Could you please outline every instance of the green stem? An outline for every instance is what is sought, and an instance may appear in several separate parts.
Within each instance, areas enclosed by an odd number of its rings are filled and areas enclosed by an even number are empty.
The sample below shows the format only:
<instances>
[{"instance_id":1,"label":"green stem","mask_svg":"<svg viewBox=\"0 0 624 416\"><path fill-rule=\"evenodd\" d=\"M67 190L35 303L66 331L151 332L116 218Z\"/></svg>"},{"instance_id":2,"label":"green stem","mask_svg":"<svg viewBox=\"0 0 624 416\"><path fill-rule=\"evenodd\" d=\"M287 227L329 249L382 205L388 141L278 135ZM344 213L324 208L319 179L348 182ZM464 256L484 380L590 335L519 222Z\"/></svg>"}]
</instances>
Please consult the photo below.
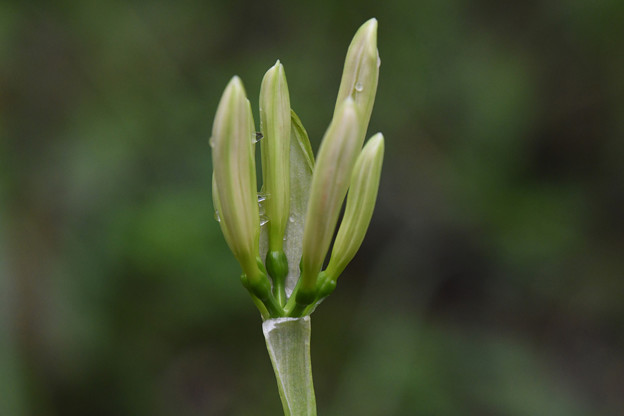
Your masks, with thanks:
<instances>
[{"instance_id":1,"label":"green stem","mask_svg":"<svg viewBox=\"0 0 624 416\"><path fill-rule=\"evenodd\" d=\"M304 312L308 307L309 305L313 304L316 298L316 293L313 291L307 291L304 289L300 278L284 308L284 315L288 317L300 317L304 316Z\"/></svg>"},{"instance_id":2,"label":"green stem","mask_svg":"<svg viewBox=\"0 0 624 416\"><path fill-rule=\"evenodd\" d=\"M254 303L260 312L263 320L265 319L269 319L270 318L270 314L269 312L262 301L252 294L250 293L251 296Z\"/></svg>"},{"instance_id":3,"label":"green stem","mask_svg":"<svg viewBox=\"0 0 624 416\"><path fill-rule=\"evenodd\" d=\"M286 304L285 281L288 274L288 261L286 255L280 246L279 249L269 251L266 256L266 270L272 281L273 285L273 294L281 308ZM281 237L278 241L282 242Z\"/></svg>"},{"instance_id":4,"label":"green stem","mask_svg":"<svg viewBox=\"0 0 624 416\"><path fill-rule=\"evenodd\" d=\"M301 285L301 284L300 280L298 280L287 302L284 307L285 316L290 317L297 317L293 313L296 307L296 300L297 294Z\"/></svg>"},{"instance_id":5,"label":"green stem","mask_svg":"<svg viewBox=\"0 0 624 416\"><path fill-rule=\"evenodd\" d=\"M310 316L299 318L285 318L269 319L263 322L263 331L267 347L276 377L280 396L285 416L316 416L316 407L312 376L310 356L310 337L311 333Z\"/></svg>"},{"instance_id":6,"label":"green stem","mask_svg":"<svg viewBox=\"0 0 624 416\"><path fill-rule=\"evenodd\" d=\"M279 305L284 306L285 306L286 302L286 295L285 291L284 280L280 279L275 279L273 283L273 294L277 301Z\"/></svg>"},{"instance_id":7,"label":"green stem","mask_svg":"<svg viewBox=\"0 0 624 416\"><path fill-rule=\"evenodd\" d=\"M271 316L274 317L280 317L284 316L284 311L282 307L277 300L269 290L267 298L263 300L263 302Z\"/></svg>"}]
</instances>

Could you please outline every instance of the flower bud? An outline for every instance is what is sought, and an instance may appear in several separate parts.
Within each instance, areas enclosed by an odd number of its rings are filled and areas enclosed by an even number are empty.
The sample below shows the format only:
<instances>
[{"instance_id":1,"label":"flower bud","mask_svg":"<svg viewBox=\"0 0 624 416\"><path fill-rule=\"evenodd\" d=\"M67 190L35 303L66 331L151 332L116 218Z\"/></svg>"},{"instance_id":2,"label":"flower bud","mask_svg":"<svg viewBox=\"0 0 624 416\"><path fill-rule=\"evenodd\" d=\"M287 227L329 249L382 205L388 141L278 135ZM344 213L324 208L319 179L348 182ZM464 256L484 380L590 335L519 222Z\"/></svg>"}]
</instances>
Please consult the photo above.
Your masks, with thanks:
<instances>
[{"instance_id":1,"label":"flower bud","mask_svg":"<svg viewBox=\"0 0 624 416\"><path fill-rule=\"evenodd\" d=\"M314 290L317 276L322 266L331 242L345 196L348 188L352 170L360 148L359 137L359 118L353 99L349 97L345 101L336 114L322 140L312 178L311 191L304 228L302 247L301 278L301 291L310 292Z\"/></svg>"},{"instance_id":2,"label":"flower bud","mask_svg":"<svg viewBox=\"0 0 624 416\"><path fill-rule=\"evenodd\" d=\"M261 274L256 264L260 231L255 166L254 143L252 139L255 135L254 123L249 102L246 97L241 80L235 76L229 83L221 98L214 121L211 142L214 173L213 200L219 216L220 224L228 244L252 284Z\"/></svg>"},{"instance_id":3,"label":"flower bud","mask_svg":"<svg viewBox=\"0 0 624 416\"><path fill-rule=\"evenodd\" d=\"M353 98L360 117L360 142L364 141L373 107L377 89L380 62L377 47L377 20L373 18L363 24L356 33L348 49L335 108L334 116L345 99L349 97Z\"/></svg>"},{"instance_id":4,"label":"flower bud","mask_svg":"<svg viewBox=\"0 0 624 416\"><path fill-rule=\"evenodd\" d=\"M268 231L269 251L278 252L282 251L284 235L289 216L290 182L289 162L290 158L291 112L288 88L283 66L278 60L274 66L268 70L263 79L260 92L260 122L263 138L261 142L261 153L263 180L263 190L266 194L265 213L269 220L267 225Z\"/></svg>"},{"instance_id":5,"label":"flower bud","mask_svg":"<svg viewBox=\"0 0 624 416\"><path fill-rule=\"evenodd\" d=\"M335 240L328 266L325 272L330 280L335 281L355 255L363 241L373 213L378 190L384 151L384 139L382 133L378 133L370 139L361 152L356 162L351 179L344 216Z\"/></svg>"},{"instance_id":6,"label":"flower bud","mask_svg":"<svg viewBox=\"0 0 624 416\"><path fill-rule=\"evenodd\" d=\"M220 205L219 198L219 194L217 190L217 186L214 173L213 172L212 181L212 188L213 206L215 210L215 218L219 224L225 239L229 247L232 247L233 244L231 236L229 234L229 229L225 226L225 222L221 220L221 215L222 209Z\"/></svg>"}]
</instances>

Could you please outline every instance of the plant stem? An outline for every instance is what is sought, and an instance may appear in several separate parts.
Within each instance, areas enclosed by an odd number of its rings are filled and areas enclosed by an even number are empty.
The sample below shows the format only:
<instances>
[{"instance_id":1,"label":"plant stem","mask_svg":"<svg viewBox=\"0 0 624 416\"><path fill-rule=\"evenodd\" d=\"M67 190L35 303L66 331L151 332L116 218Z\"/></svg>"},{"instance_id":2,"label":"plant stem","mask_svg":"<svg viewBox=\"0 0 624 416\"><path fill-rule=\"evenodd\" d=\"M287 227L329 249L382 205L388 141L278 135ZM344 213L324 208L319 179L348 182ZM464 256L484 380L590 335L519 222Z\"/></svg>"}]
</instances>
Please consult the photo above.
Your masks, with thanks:
<instances>
[{"instance_id":1,"label":"plant stem","mask_svg":"<svg viewBox=\"0 0 624 416\"><path fill-rule=\"evenodd\" d=\"M276 377L285 416L316 416L316 407L312 376L310 356L310 339L311 331L310 316L299 318L284 318L268 319L263 322L263 331L267 347Z\"/></svg>"},{"instance_id":2,"label":"plant stem","mask_svg":"<svg viewBox=\"0 0 624 416\"><path fill-rule=\"evenodd\" d=\"M273 294L276 299L278 304L282 307L284 307L286 303L287 298L286 296L284 284L284 279L276 279L274 280L273 289Z\"/></svg>"}]
</instances>

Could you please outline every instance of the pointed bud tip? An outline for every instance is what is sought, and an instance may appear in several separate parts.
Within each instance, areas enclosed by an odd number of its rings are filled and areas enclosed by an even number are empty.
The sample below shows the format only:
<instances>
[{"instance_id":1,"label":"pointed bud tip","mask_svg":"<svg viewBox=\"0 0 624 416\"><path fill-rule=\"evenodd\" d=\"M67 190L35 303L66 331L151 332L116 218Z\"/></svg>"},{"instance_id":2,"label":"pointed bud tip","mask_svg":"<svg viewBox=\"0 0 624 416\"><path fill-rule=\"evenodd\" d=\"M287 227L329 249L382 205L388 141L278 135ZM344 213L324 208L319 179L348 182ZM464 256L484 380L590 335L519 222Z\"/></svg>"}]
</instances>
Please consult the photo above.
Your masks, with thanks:
<instances>
[{"instance_id":1,"label":"pointed bud tip","mask_svg":"<svg viewBox=\"0 0 624 416\"><path fill-rule=\"evenodd\" d=\"M280 77L285 77L285 74L284 67L280 60L278 59L276 62L276 64L274 66L277 70Z\"/></svg>"},{"instance_id":2,"label":"pointed bud tip","mask_svg":"<svg viewBox=\"0 0 624 416\"><path fill-rule=\"evenodd\" d=\"M381 133L377 133L368 140L364 147L362 151L362 156L368 158L374 159L379 157L383 158L384 149L385 145L384 141L384 137Z\"/></svg>"},{"instance_id":3,"label":"pointed bud tip","mask_svg":"<svg viewBox=\"0 0 624 416\"><path fill-rule=\"evenodd\" d=\"M228 86L231 85L238 85L242 86L242 81L240 77L236 75L234 75L231 79L228 84Z\"/></svg>"},{"instance_id":4,"label":"pointed bud tip","mask_svg":"<svg viewBox=\"0 0 624 416\"><path fill-rule=\"evenodd\" d=\"M373 136L369 139L369 143L373 146L377 147L380 146L383 148L385 140L383 135L380 131Z\"/></svg>"},{"instance_id":5,"label":"pointed bud tip","mask_svg":"<svg viewBox=\"0 0 624 416\"><path fill-rule=\"evenodd\" d=\"M224 95L234 92L234 91L242 93L246 97L245 92L243 84L241 78L235 75L231 79L228 83L225 90Z\"/></svg>"},{"instance_id":6,"label":"pointed bud tip","mask_svg":"<svg viewBox=\"0 0 624 416\"><path fill-rule=\"evenodd\" d=\"M371 18L359 27L354 36L352 41L351 46L355 45L366 46L369 51L376 51L377 47L377 33L378 23L375 18Z\"/></svg>"},{"instance_id":7,"label":"pointed bud tip","mask_svg":"<svg viewBox=\"0 0 624 416\"><path fill-rule=\"evenodd\" d=\"M366 36L370 42L374 42L375 46L376 44L377 36L378 22L376 18L371 18L360 27L359 31L362 31Z\"/></svg>"},{"instance_id":8,"label":"pointed bud tip","mask_svg":"<svg viewBox=\"0 0 624 416\"><path fill-rule=\"evenodd\" d=\"M273 77L277 75L278 76L283 77L284 75L284 69L282 64L280 60L278 59L273 66L270 67L266 72L264 78Z\"/></svg>"},{"instance_id":9,"label":"pointed bud tip","mask_svg":"<svg viewBox=\"0 0 624 416\"><path fill-rule=\"evenodd\" d=\"M376 18L374 18L374 17L370 19L363 24L362 27L366 27L369 30L376 32L378 26L378 22Z\"/></svg>"}]
</instances>

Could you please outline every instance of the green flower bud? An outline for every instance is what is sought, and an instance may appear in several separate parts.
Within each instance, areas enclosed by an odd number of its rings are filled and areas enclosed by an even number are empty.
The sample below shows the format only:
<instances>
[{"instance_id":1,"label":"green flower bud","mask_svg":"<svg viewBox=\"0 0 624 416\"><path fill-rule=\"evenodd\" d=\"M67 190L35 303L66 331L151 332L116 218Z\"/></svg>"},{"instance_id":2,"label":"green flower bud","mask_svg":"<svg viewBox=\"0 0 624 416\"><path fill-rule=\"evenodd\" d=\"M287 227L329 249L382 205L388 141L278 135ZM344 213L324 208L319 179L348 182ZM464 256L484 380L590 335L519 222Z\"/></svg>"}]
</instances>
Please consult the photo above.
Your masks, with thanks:
<instances>
[{"instance_id":1,"label":"green flower bud","mask_svg":"<svg viewBox=\"0 0 624 416\"><path fill-rule=\"evenodd\" d=\"M236 75L229 83L221 97L215 118L210 142L213 149L212 155L214 172L213 198L215 207L218 211L219 222L229 247L239 262L251 285L260 278L262 274L255 263L258 252L260 226L257 199L257 188L255 168L254 143L255 129L250 106L241 81Z\"/></svg>"},{"instance_id":2,"label":"green flower bud","mask_svg":"<svg viewBox=\"0 0 624 416\"><path fill-rule=\"evenodd\" d=\"M377 89L380 61L377 46L377 20L373 18L363 24L356 33L348 49L335 108L335 115L345 98L352 97L359 112L361 126L360 130L362 143L367 130L373 107Z\"/></svg>"},{"instance_id":3,"label":"green flower bud","mask_svg":"<svg viewBox=\"0 0 624 416\"><path fill-rule=\"evenodd\" d=\"M229 233L229 229L225 226L225 222L221 220L221 215L222 209L220 205L219 198L219 194L217 190L217 186L214 173L213 172L212 181L212 190L213 204L215 211L215 219L218 221L225 239L229 247L232 247L233 244L232 239Z\"/></svg>"},{"instance_id":4,"label":"green flower bud","mask_svg":"<svg viewBox=\"0 0 624 416\"><path fill-rule=\"evenodd\" d=\"M349 184L350 177L360 148L359 135L359 117L353 99L349 97L345 101L336 114L322 140L313 174L302 243L301 282L300 291L309 292L314 290L317 276L322 266L331 242L341 209Z\"/></svg>"},{"instance_id":5,"label":"green flower bud","mask_svg":"<svg viewBox=\"0 0 624 416\"><path fill-rule=\"evenodd\" d=\"M287 257L283 251L268 251L266 258L266 268L269 274L274 280L274 282L277 281L283 282L287 275L289 270L288 265Z\"/></svg>"},{"instance_id":6,"label":"green flower bud","mask_svg":"<svg viewBox=\"0 0 624 416\"><path fill-rule=\"evenodd\" d=\"M268 239L270 251L282 251L284 234L289 215L290 183L289 161L290 157L291 117L289 94L283 66L278 60L274 66L268 70L263 79L260 92L260 119L263 136L261 143L261 154L263 178L263 189L266 195L265 205L265 213L269 220L268 225Z\"/></svg>"},{"instance_id":7,"label":"green flower bud","mask_svg":"<svg viewBox=\"0 0 624 416\"><path fill-rule=\"evenodd\" d=\"M360 247L365 235L373 213L378 190L384 151L384 139L382 133L378 133L370 139L361 152L356 162L351 179L351 183L347 199L345 213L334 244L328 266L325 272L331 280L335 281L347 265L353 258Z\"/></svg>"},{"instance_id":8,"label":"green flower bud","mask_svg":"<svg viewBox=\"0 0 624 416\"><path fill-rule=\"evenodd\" d=\"M321 300L335 289L337 278L358 250L370 221L376 197L383 154L383 138L379 133L362 149L376 94L380 61L377 49L377 20L372 18L358 29L348 49L333 117L320 146L315 166L307 135L297 116L291 111L288 87L283 67L279 61L265 73L260 90L260 128L262 132L261 153L264 200L263 207L267 225L261 229L257 190L255 156L256 131L250 105L240 79L234 76L222 95L216 114L210 143L213 148L213 198L216 215L227 243L243 269L242 283L249 291L264 318L287 316L296 317L311 313ZM345 217L339 230L328 268L321 273L349 185L351 189L347 202Z\"/></svg>"},{"instance_id":9,"label":"green flower bud","mask_svg":"<svg viewBox=\"0 0 624 416\"><path fill-rule=\"evenodd\" d=\"M328 296L335 290L336 286L336 280L331 278L325 271L319 273L317 284L317 295L316 299L320 300Z\"/></svg>"}]
</instances>

